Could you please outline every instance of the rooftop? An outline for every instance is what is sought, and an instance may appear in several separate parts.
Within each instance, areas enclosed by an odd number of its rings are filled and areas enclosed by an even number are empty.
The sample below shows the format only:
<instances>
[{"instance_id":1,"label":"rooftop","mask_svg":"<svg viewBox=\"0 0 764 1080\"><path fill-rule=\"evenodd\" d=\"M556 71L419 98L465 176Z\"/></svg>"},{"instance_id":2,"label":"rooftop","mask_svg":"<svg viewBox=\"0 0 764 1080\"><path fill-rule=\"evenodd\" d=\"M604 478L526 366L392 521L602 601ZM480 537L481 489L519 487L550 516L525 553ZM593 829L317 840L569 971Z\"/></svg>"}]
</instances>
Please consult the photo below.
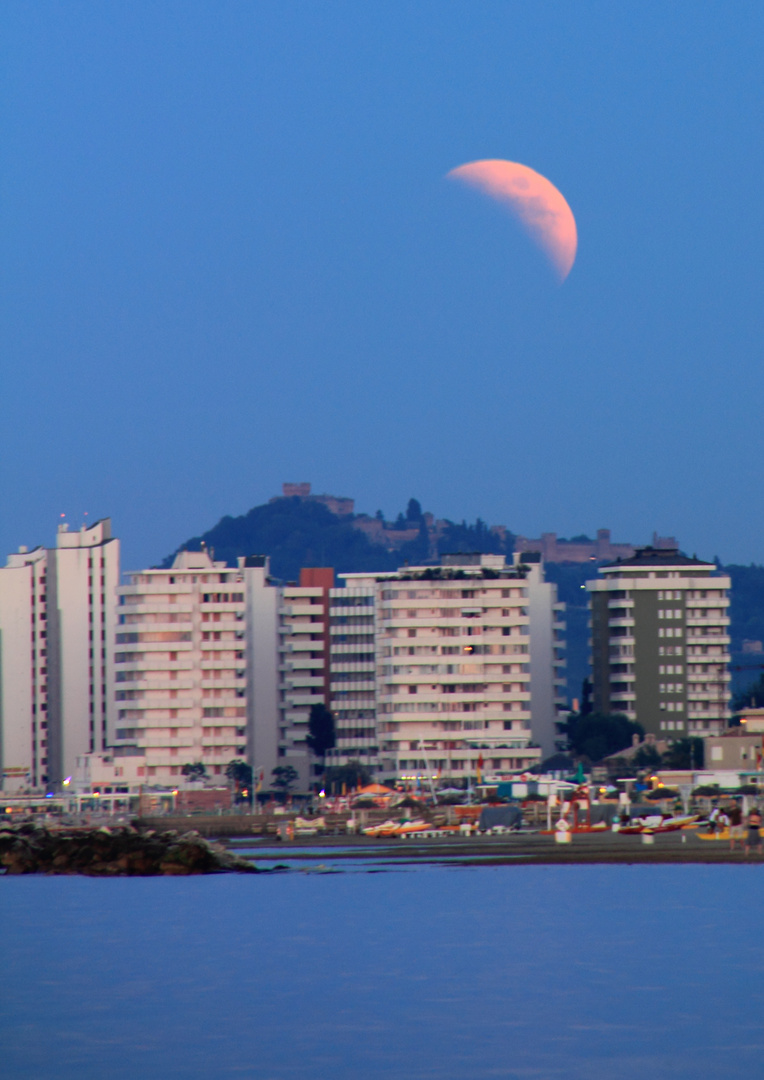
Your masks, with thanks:
<instances>
[{"instance_id":1,"label":"rooftop","mask_svg":"<svg viewBox=\"0 0 764 1080\"><path fill-rule=\"evenodd\" d=\"M638 548L633 556L626 558L620 558L600 568L601 572L627 567L664 568L692 566L712 570L716 568L714 563L709 562L685 555L676 548L658 548L647 546L642 548Z\"/></svg>"}]
</instances>

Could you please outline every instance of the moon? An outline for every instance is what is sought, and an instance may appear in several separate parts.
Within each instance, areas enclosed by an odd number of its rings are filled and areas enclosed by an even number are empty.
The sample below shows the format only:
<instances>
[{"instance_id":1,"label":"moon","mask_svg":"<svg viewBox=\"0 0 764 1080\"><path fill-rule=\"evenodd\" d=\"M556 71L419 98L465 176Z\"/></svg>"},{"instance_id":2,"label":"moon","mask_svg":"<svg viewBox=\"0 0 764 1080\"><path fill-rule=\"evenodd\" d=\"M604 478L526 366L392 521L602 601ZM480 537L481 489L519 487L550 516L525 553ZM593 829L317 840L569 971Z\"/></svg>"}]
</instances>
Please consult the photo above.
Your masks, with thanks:
<instances>
[{"instance_id":1,"label":"moon","mask_svg":"<svg viewBox=\"0 0 764 1080\"><path fill-rule=\"evenodd\" d=\"M544 176L522 164L499 159L474 161L455 168L447 174L447 178L461 181L481 191L505 205L551 262L560 281L564 281L573 266L577 248L577 231L575 219L569 205L559 190Z\"/></svg>"}]
</instances>

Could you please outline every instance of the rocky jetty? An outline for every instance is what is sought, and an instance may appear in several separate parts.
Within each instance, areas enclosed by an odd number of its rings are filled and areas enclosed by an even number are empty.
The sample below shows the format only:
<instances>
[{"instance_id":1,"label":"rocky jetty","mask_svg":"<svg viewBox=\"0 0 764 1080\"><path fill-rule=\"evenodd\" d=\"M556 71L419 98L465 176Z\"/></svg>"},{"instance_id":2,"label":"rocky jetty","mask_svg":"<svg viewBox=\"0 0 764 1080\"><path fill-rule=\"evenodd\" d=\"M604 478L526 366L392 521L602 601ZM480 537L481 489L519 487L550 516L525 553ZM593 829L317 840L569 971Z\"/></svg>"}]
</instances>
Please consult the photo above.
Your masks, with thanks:
<instances>
[{"instance_id":1,"label":"rocky jetty","mask_svg":"<svg viewBox=\"0 0 764 1080\"><path fill-rule=\"evenodd\" d=\"M16 826L0 826L0 869L11 875L36 873L57 874L80 874L99 877L126 876L184 875L229 872L259 872L252 863L227 851L222 845L207 841L196 832L145 830L124 826L92 828L74 827L45 827L32 822Z\"/></svg>"}]
</instances>

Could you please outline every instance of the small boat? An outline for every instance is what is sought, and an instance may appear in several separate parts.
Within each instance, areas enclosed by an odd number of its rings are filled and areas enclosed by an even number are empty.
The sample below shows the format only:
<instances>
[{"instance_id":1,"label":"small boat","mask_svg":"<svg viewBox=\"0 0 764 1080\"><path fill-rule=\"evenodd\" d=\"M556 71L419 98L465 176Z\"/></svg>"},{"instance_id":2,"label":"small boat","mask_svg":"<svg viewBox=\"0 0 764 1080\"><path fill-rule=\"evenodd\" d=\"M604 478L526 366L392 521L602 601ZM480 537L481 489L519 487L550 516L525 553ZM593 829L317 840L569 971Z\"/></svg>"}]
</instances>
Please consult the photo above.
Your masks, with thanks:
<instances>
[{"instance_id":1,"label":"small boat","mask_svg":"<svg viewBox=\"0 0 764 1080\"><path fill-rule=\"evenodd\" d=\"M693 827L699 819L699 815L685 815L668 818L661 815L648 815L641 818L637 818L625 825L618 826L617 832L625 834L664 833L678 831L682 829Z\"/></svg>"}]
</instances>

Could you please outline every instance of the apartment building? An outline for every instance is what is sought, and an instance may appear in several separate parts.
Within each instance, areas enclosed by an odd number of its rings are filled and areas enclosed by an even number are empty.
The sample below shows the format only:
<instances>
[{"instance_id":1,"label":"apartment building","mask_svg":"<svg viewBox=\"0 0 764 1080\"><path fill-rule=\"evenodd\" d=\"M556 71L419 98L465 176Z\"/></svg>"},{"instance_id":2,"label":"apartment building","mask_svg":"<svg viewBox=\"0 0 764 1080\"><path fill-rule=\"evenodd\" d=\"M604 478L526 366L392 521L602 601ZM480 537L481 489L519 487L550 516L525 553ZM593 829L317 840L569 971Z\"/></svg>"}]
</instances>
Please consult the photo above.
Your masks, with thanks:
<instances>
[{"instance_id":1,"label":"apartment building","mask_svg":"<svg viewBox=\"0 0 764 1080\"><path fill-rule=\"evenodd\" d=\"M65 522L58 526L55 549L21 547L0 570L0 758L3 791L58 785L73 774L78 755L103 749L108 744L110 721L110 687L112 679L115 589L119 580L119 541L111 536L111 520L105 519L72 532Z\"/></svg>"},{"instance_id":2,"label":"apartment building","mask_svg":"<svg viewBox=\"0 0 764 1080\"><path fill-rule=\"evenodd\" d=\"M729 577L718 573L715 564L684 556L676 549L640 548L634 556L600 568L598 578L587 583L590 594L592 639L593 703L596 712L620 712L642 725L646 732L664 737L717 734L726 727L729 713Z\"/></svg>"},{"instance_id":3,"label":"apartment building","mask_svg":"<svg viewBox=\"0 0 764 1080\"><path fill-rule=\"evenodd\" d=\"M358 760L376 773L379 764L376 713L376 667L375 638L376 586L373 581L348 587L335 587L330 590L329 631L329 706L335 718L336 746L327 757L327 765L341 765Z\"/></svg>"},{"instance_id":4,"label":"apartment building","mask_svg":"<svg viewBox=\"0 0 764 1080\"><path fill-rule=\"evenodd\" d=\"M306 742L311 708L317 704L329 705L329 620L330 592L334 583L334 571L330 568L302 568L299 583L282 586L278 633L279 637L279 735L278 748L279 764L292 765L299 772L301 789L305 790L320 774L321 765L311 753Z\"/></svg>"},{"instance_id":5,"label":"apartment building","mask_svg":"<svg viewBox=\"0 0 764 1080\"><path fill-rule=\"evenodd\" d=\"M376 721L381 775L388 779L424 776L457 779L477 776L481 762L483 775L498 776L527 768L541 760L542 750L532 731L535 704L537 727L551 743L555 736L560 684L558 669L564 664L561 613L553 586L543 582L542 563L507 565L503 555L444 555L441 566L412 567L378 575L344 574L348 589L376 589ZM548 607L548 619L540 618L545 602ZM532 602L536 609L536 624L532 627Z\"/></svg>"},{"instance_id":6,"label":"apartment building","mask_svg":"<svg viewBox=\"0 0 764 1080\"><path fill-rule=\"evenodd\" d=\"M264 787L269 789L273 782L272 769L278 766L292 766L298 773L297 789L305 791L317 777L319 765L306 744L311 706L320 703L329 706L329 610L334 574L332 568L302 568L299 583L281 584L271 577L267 556L251 556L238 561L245 580L248 636L249 703L248 707L249 761L258 776L262 774Z\"/></svg>"},{"instance_id":7,"label":"apartment building","mask_svg":"<svg viewBox=\"0 0 764 1080\"><path fill-rule=\"evenodd\" d=\"M223 562L214 562L207 551L178 553L170 570L147 570L129 574L127 583L117 589L118 598L115 658L115 702L117 714L115 753L141 752L146 760L137 770L151 784L179 782L183 764L202 762L209 776L220 777L231 759L245 757L247 750L247 698L244 576L241 568L231 569Z\"/></svg>"}]
</instances>

